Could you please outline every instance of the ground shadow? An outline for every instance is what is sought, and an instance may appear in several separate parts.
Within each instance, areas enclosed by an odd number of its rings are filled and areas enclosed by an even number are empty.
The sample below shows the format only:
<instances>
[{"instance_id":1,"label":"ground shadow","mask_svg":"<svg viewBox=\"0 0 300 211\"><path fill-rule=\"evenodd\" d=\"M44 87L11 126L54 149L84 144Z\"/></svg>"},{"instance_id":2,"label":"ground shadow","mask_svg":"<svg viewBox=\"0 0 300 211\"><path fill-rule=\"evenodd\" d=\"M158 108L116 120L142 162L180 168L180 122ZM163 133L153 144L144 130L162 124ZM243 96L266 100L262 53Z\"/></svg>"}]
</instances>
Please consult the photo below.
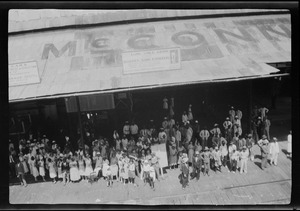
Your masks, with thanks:
<instances>
[{"instance_id":1,"label":"ground shadow","mask_svg":"<svg viewBox=\"0 0 300 211\"><path fill-rule=\"evenodd\" d=\"M262 169L261 164L261 162L254 161L256 162L254 162L256 166L257 165L260 169Z\"/></svg>"},{"instance_id":2,"label":"ground shadow","mask_svg":"<svg viewBox=\"0 0 300 211\"><path fill-rule=\"evenodd\" d=\"M285 149L280 150L286 155L288 154L287 150Z\"/></svg>"},{"instance_id":3,"label":"ground shadow","mask_svg":"<svg viewBox=\"0 0 300 211\"><path fill-rule=\"evenodd\" d=\"M256 155L255 154L254 159L262 159L262 156L260 155Z\"/></svg>"}]
</instances>

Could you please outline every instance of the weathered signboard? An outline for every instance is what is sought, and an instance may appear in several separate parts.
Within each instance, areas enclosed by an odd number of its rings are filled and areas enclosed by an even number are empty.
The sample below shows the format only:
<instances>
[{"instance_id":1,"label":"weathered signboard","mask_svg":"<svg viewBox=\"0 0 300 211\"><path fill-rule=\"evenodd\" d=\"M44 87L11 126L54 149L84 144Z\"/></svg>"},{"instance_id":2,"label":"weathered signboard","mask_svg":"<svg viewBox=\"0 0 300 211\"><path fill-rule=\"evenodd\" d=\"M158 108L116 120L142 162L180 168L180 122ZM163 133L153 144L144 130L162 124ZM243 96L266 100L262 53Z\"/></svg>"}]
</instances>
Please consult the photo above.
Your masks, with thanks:
<instances>
[{"instance_id":1,"label":"weathered signboard","mask_svg":"<svg viewBox=\"0 0 300 211\"><path fill-rule=\"evenodd\" d=\"M163 49L147 51L124 52L122 55L123 65L123 73L126 74L157 71L167 70L180 69L180 49L178 48L174 48L172 49Z\"/></svg>"},{"instance_id":2,"label":"weathered signboard","mask_svg":"<svg viewBox=\"0 0 300 211\"><path fill-rule=\"evenodd\" d=\"M10 64L9 67L9 86L15 86L31 84L40 83L40 79L38 71L37 63L35 62L26 62L24 63Z\"/></svg>"}]
</instances>

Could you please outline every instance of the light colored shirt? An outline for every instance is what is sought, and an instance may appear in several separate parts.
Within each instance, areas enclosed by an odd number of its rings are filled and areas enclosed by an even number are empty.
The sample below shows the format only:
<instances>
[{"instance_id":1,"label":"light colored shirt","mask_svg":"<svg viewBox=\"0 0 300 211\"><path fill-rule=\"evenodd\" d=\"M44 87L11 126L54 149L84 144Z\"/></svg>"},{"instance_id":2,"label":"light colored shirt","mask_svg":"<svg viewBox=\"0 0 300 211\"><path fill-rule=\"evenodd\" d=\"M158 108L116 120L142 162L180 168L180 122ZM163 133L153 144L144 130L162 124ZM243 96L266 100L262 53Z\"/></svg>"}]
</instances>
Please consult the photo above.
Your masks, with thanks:
<instances>
[{"instance_id":1,"label":"light colored shirt","mask_svg":"<svg viewBox=\"0 0 300 211\"><path fill-rule=\"evenodd\" d=\"M123 134L128 135L130 134L130 126L128 125L124 125L123 130Z\"/></svg>"},{"instance_id":2,"label":"light colored shirt","mask_svg":"<svg viewBox=\"0 0 300 211\"><path fill-rule=\"evenodd\" d=\"M275 154L280 152L279 146L278 142L273 142L271 143L270 144L270 154Z\"/></svg>"},{"instance_id":3,"label":"light colored shirt","mask_svg":"<svg viewBox=\"0 0 300 211\"><path fill-rule=\"evenodd\" d=\"M203 139L207 138L206 139L211 135L209 135L209 131L207 130L201 130L199 134L199 136Z\"/></svg>"},{"instance_id":4,"label":"light colored shirt","mask_svg":"<svg viewBox=\"0 0 300 211\"><path fill-rule=\"evenodd\" d=\"M131 125L130 128L131 134L135 135L138 134L138 127L135 123L134 125Z\"/></svg>"}]
</instances>

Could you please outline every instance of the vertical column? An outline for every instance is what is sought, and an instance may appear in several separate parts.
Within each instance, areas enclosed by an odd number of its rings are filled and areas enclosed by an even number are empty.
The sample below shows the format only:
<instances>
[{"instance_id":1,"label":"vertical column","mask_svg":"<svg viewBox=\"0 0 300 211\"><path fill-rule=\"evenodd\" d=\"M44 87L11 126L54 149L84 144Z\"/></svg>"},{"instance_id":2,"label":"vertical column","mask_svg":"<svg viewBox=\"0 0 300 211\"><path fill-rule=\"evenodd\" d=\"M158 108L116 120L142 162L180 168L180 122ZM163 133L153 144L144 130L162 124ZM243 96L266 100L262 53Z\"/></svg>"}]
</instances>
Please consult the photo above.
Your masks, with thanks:
<instances>
[{"instance_id":1,"label":"vertical column","mask_svg":"<svg viewBox=\"0 0 300 211\"><path fill-rule=\"evenodd\" d=\"M252 92L252 81L251 78L248 82L248 127L247 125L248 133L252 132L251 131L251 114L253 101Z\"/></svg>"},{"instance_id":2,"label":"vertical column","mask_svg":"<svg viewBox=\"0 0 300 211\"><path fill-rule=\"evenodd\" d=\"M81 111L79 102L79 98L77 95L76 98L77 108L78 118L80 129L80 138L82 142L83 146L83 153L85 157L85 145L83 137L83 132L81 118Z\"/></svg>"}]
</instances>

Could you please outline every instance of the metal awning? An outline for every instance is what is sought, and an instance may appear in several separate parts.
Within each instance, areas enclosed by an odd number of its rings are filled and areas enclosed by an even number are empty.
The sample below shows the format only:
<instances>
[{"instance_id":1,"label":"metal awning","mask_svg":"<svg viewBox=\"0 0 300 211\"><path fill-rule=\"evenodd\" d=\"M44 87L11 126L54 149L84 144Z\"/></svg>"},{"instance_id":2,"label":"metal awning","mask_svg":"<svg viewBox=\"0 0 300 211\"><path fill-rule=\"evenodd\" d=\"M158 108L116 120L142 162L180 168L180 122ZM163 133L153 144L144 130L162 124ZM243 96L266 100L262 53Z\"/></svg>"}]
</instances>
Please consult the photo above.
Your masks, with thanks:
<instances>
[{"instance_id":1,"label":"metal awning","mask_svg":"<svg viewBox=\"0 0 300 211\"><path fill-rule=\"evenodd\" d=\"M9 78L9 101L12 102L45 98L50 98L84 94L114 92L136 89L160 87L213 81L249 79L269 76L279 71L265 63L286 62L291 62L291 28L289 15L267 15L265 16L203 19L182 20L142 23L89 28L83 29L72 29L49 32L43 32L11 36L9 38Z\"/></svg>"}]
</instances>

